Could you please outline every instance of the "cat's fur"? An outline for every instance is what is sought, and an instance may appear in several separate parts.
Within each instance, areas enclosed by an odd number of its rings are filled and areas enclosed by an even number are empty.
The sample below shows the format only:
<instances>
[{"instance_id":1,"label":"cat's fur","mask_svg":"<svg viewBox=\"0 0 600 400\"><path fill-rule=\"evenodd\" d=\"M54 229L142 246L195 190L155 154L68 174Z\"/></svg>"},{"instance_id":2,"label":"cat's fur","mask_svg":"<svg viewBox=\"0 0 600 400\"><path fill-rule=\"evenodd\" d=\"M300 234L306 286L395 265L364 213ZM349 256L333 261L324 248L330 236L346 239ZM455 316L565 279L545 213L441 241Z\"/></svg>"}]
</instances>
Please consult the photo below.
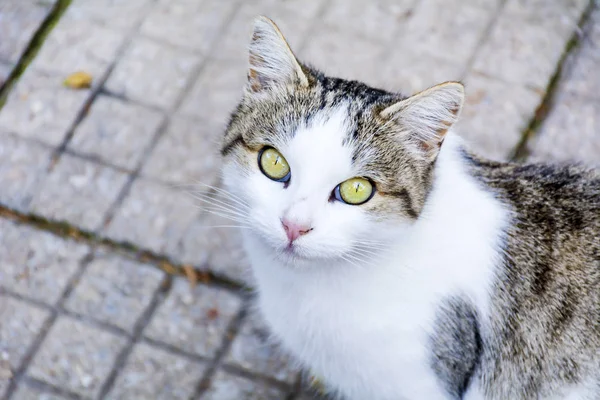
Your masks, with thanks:
<instances>
[{"instance_id":1,"label":"cat's fur","mask_svg":"<svg viewBox=\"0 0 600 400\"><path fill-rule=\"evenodd\" d=\"M256 21L250 52L249 79L244 96L231 118L223 140L224 183L250 228L243 230L244 242L257 284L258 306L274 335L293 356L318 376L335 393L352 400L445 399L600 399L600 173L577 167L559 168L541 165L520 165L490 162L469 153L449 128L457 120L463 99L462 85L448 82L408 98L356 82L329 77L297 61L275 24L263 17ZM331 200L330 193L337 184L356 175L371 178L378 189L373 199L358 207ZM257 154L265 146L273 146L287 159L292 171L289 186L266 178L258 167ZM280 219L286 217L309 225L314 229L296 241L293 255L284 250L288 243Z\"/></svg>"}]
</instances>

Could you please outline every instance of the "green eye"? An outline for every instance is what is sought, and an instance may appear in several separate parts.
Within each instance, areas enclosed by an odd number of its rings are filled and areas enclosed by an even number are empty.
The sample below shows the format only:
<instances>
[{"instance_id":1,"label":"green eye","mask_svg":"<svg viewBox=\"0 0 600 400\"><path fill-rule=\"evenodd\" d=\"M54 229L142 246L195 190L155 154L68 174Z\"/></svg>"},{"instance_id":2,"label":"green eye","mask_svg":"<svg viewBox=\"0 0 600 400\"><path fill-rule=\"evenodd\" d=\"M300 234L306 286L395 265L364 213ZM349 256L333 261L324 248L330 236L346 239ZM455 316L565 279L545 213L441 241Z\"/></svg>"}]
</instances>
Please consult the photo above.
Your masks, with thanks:
<instances>
[{"instance_id":1,"label":"green eye","mask_svg":"<svg viewBox=\"0 0 600 400\"><path fill-rule=\"evenodd\" d=\"M351 205L359 205L365 203L370 200L374 193L375 192L374 187L370 180L365 178L356 177L347 180L338 185L334 190L334 197L338 200Z\"/></svg>"},{"instance_id":2,"label":"green eye","mask_svg":"<svg viewBox=\"0 0 600 400\"><path fill-rule=\"evenodd\" d=\"M289 181L291 175L290 172L290 168L285 158L276 150L270 147L265 147L259 152L258 159L259 166L264 175L275 181L281 182L285 182Z\"/></svg>"}]
</instances>

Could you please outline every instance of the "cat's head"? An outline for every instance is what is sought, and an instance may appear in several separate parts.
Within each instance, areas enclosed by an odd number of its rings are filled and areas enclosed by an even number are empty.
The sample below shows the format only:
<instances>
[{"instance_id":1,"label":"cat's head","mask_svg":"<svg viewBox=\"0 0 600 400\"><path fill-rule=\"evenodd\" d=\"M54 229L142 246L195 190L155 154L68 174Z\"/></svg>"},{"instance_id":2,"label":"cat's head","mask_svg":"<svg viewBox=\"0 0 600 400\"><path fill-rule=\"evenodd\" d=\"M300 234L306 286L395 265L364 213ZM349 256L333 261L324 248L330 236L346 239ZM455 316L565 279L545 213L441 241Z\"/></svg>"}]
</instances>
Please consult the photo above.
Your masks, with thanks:
<instances>
[{"instance_id":1,"label":"cat's head","mask_svg":"<svg viewBox=\"0 0 600 400\"><path fill-rule=\"evenodd\" d=\"M373 88L359 82L329 77L298 61L276 25L264 16L256 20L250 47L248 78L243 98L231 117L222 145L224 164L223 176L226 187L239 201L238 212L251 228L247 233L260 245L272 250L274 256L295 265L302 265L315 260L354 260L357 264L368 254L396 235L406 234L412 224L419 218L432 184L434 165L446 133L456 120L463 102L464 92L461 83L449 82L436 86L410 97Z\"/></svg>"}]
</instances>

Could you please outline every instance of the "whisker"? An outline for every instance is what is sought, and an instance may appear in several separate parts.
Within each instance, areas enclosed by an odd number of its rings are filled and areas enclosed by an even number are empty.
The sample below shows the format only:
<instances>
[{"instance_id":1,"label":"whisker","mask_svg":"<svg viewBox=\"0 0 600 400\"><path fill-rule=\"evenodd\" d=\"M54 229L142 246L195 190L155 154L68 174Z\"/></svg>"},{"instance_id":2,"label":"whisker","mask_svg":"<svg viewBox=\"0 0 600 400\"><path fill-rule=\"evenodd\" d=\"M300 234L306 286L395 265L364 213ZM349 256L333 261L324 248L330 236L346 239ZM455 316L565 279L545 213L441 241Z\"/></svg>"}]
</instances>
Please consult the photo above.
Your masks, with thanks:
<instances>
[{"instance_id":1,"label":"whisker","mask_svg":"<svg viewBox=\"0 0 600 400\"><path fill-rule=\"evenodd\" d=\"M200 182L197 183L208 188L219 192L230 197L233 201L234 198L238 202L246 206L248 206L247 202L238 196L220 187L215 186Z\"/></svg>"},{"instance_id":2,"label":"whisker","mask_svg":"<svg viewBox=\"0 0 600 400\"><path fill-rule=\"evenodd\" d=\"M199 200L215 203L221 204L232 208L237 208L236 204L229 203L223 200L219 199L216 198L205 193L198 193L196 194L192 194L193 197ZM244 208L249 210L251 208L248 206L243 206Z\"/></svg>"},{"instance_id":3,"label":"whisker","mask_svg":"<svg viewBox=\"0 0 600 400\"><path fill-rule=\"evenodd\" d=\"M242 217L247 218L248 214L244 211L238 210L240 209L233 208L229 205L226 205L216 204L209 199L203 198L197 198L197 200L204 202L204 204L219 210L233 214ZM209 209L209 207L206 207L198 206L202 209Z\"/></svg>"}]
</instances>

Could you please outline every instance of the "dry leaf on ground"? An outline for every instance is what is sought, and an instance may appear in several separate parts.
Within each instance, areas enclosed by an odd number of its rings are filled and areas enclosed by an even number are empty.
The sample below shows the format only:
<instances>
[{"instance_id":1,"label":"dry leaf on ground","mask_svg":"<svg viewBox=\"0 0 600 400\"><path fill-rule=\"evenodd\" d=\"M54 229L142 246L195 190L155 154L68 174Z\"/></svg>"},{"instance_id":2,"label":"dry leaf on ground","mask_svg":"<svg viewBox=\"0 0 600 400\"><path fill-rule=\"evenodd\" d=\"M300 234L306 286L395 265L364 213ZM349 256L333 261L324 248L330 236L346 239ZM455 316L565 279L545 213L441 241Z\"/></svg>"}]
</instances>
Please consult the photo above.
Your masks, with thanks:
<instances>
[{"instance_id":1,"label":"dry leaf on ground","mask_svg":"<svg viewBox=\"0 0 600 400\"><path fill-rule=\"evenodd\" d=\"M69 88L76 89L88 88L92 85L93 78L90 74L82 71L77 72L73 73L67 77L64 81L64 85Z\"/></svg>"}]
</instances>

